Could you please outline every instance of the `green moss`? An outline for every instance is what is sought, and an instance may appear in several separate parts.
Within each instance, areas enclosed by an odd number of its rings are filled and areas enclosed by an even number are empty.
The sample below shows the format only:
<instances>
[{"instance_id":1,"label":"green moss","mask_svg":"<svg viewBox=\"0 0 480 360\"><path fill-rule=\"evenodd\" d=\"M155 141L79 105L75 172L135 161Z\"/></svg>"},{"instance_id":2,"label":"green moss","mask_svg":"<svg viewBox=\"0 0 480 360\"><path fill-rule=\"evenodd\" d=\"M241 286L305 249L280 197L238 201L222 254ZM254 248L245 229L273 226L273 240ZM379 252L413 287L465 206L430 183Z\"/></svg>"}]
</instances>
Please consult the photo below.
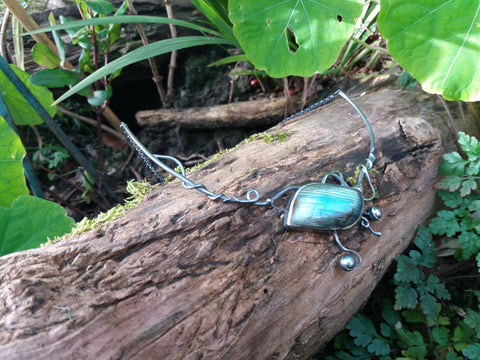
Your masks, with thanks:
<instances>
[{"instance_id":1,"label":"green moss","mask_svg":"<svg viewBox=\"0 0 480 360\"><path fill-rule=\"evenodd\" d=\"M285 142L288 138L288 137L294 133L293 131L288 131L280 130L280 131L274 134L265 132L254 134L250 136L250 137L243 141L243 143L247 143L251 142L255 140L261 140L268 144L272 145L276 142Z\"/></svg>"}]
</instances>

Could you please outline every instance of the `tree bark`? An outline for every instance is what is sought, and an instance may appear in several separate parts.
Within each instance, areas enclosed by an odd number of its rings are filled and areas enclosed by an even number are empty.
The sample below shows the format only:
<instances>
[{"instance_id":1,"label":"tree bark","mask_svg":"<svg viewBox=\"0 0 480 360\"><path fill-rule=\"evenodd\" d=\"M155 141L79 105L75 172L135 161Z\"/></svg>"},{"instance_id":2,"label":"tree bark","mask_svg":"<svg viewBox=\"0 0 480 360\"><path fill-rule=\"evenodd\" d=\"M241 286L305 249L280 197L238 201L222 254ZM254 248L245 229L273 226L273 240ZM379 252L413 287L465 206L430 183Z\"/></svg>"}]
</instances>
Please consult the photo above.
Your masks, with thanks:
<instances>
[{"instance_id":1,"label":"tree bark","mask_svg":"<svg viewBox=\"0 0 480 360\"><path fill-rule=\"evenodd\" d=\"M431 96L426 112L414 97L394 90L385 90L353 98L371 121L376 136L377 160L372 178L378 193L372 204L383 209L383 219L371 225L383 235L378 238L359 226L338 233L342 242L362 255L364 263L350 272L341 271L337 262L341 253L330 232L313 233L284 231L279 210L245 205L218 203L193 190L185 190L177 180L150 194L143 203L122 217L94 230L47 247L13 254L0 258L0 352L5 359L278 359L306 358L332 338L361 307L394 258L407 247L419 224L431 213L434 202L434 184L443 148L439 128L443 126ZM291 132L285 141L271 144L258 140L244 144L189 176L214 191L238 197L253 187L270 197L285 186L319 181L327 171L339 170L351 177L356 166L364 163L369 143L368 134L361 120L347 103L339 97L325 107L270 130L274 134L281 130Z\"/></svg>"}]
</instances>

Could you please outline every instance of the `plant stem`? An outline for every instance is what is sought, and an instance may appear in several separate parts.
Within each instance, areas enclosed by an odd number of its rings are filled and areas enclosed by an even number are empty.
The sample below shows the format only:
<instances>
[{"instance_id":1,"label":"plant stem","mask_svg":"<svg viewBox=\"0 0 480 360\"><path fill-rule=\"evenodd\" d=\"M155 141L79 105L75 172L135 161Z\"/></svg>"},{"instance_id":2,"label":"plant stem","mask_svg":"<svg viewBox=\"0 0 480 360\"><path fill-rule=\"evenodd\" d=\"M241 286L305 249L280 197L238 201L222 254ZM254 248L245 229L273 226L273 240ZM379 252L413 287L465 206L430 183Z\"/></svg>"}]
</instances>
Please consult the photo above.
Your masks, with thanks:
<instances>
[{"instance_id":1,"label":"plant stem","mask_svg":"<svg viewBox=\"0 0 480 360\"><path fill-rule=\"evenodd\" d=\"M6 59L8 59L8 55L6 45L6 33L10 22L11 16L10 10L7 8L4 13L3 18L3 20L0 29L0 55L2 56Z\"/></svg>"},{"instance_id":2,"label":"plant stem","mask_svg":"<svg viewBox=\"0 0 480 360\"><path fill-rule=\"evenodd\" d=\"M177 49L171 52L167 82L167 98L171 98L174 94L173 82L174 80L174 74L176 67L177 53L178 55ZM173 13L171 2L170 0L165 0L165 3L167 15L168 18L172 19L174 18ZM177 37L177 31L175 25L169 24L172 39Z\"/></svg>"},{"instance_id":3,"label":"plant stem","mask_svg":"<svg viewBox=\"0 0 480 360\"><path fill-rule=\"evenodd\" d=\"M284 95L286 99L285 118L286 118L293 114L293 106L289 90L288 76L283 78L284 91Z\"/></svg>"},{"instance_id":4,"label":"plant stem","mask_svg":"<svg viewBox=\"0 0 480 360\"><path fill-rule=\"evenodd\" d=\"M155 62L154 58L147 58L152 74L152 79L156 87L163 107L168 107L168 99L162 84L162 77L159 72ZM149 44L148 38L147 38L145 33L141 24L135 23L139 35L144 46ZM129 11L134 15L138 14L131 0L127 0Z\"/></svg>"},{"instance_id":5,"label":"plant stem","mask_svg":"<svg viewBox=\"0 0 480 360\"><path fill-rule=\"evenodd\" d=\"M60 197L60 196L43 184L40 184L43 190L44 190L50 194L54 199L64 207L68 207L83 217L87 217L87 214L69 202Z\"/></svg>"},{"instance_id":6,"label":"plant stem","mask_svg":"<svg viewBox=\"0 0 480 360\"><path fill-rule=\"evenodd\" d=\"M91 125L96 126L97 122L97 121L91 118L81 115L75 113L71 111L60 106L57 106L57 108L58 112L62 113L68 116L82 121L86 123ZM123 134L107 126L102 124L102 130L111 134L123 140L127 139L126 138Z\"/></svg>"},{"instance_id":7,"label":"plant stem","mask_svg":"<svg viewBox=\"0 0 480 360\"><path fill-rule=\"evenodd\" d=\"M351 38L350 36L350 40L359 44L366 48L371 50L374 51L381 52L386 54L390 54L388 50L382 47L372 46L363 41L352 36Z\"/></svg>"},{"instance_id":8,"label":"plant stem","mask_svg":"<svg viewBox=\"0 0 480 360\"><path fill-rule=\"evenodd\" d=\"M450 129L454 138L454 141L457 148L459 154L460 154L465 157L465 154L461 147L459 143L458 135L458 131L454 123L454 120L452 115L449 109L448 105L441 95L437 95L445 110L449 121Z\"/></svg>"}]
</instances>

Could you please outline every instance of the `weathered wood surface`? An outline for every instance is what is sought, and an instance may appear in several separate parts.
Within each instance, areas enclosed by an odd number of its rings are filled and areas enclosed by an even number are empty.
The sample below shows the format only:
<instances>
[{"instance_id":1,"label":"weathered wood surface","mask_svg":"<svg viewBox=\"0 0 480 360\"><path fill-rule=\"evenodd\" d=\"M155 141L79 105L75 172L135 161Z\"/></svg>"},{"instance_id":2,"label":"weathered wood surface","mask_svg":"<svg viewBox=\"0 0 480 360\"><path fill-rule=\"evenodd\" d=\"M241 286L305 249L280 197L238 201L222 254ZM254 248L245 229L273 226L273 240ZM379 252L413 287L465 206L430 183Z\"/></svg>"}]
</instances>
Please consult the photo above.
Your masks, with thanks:
<instances>
[{"instance_id":1,"label":"weathered wood surface","mask_svg":"<svg viewBox=\"0 0 480 360\"><path fill-rule=\"evenodd\" d=\"M434 200L434 184L442 148L437 124L443 121L435 112L442 110L421 110L417 100L398 91L387 90L354 98L373 124L377 142L377 174L371 174L378 191L374 204L383 209L384 218L372 226L383 234L379 239L358 226L338 234L345 245L358 251L363 256L363 264L351 272L341 270L337 263L340 252L330 233L300 233L283 231L281 214L277 210L213 202L193 190L184 190L178 181L163 187L126 215L96 230L45 248L17 253L0 258L0 355L7 359L280 359L305 358L337 333L363 304L395 256L406 248L418 225L431 211ZM319 110L273 129L293 132L285 142L272 145L259 140L245 144L191 175L194 180L224 194L241 195L253 187L268 196L288 185L318 181L326 171L340 170L349 176L357 164L362 164L368 151L368 134L363 124L349 105L340 98Z\"/></svg>"},{"instance_id":2,"label":"weathered wood surface","mask_svg":"<svg viewBox=\"0 0 480 360\"><path fill-rule=\"evenodd\" d=\"M279 98L252 100L206 107L182 109L166 109L146 110L137 112L136 117L138 124L145 126L156 126L166 123L174 123L181 127L186 128L206 129L211 128L233 128L255 126L268 126L273 125L283 120L287 102L284 96ZM298 109L302 101L301 96L291 96L293 108Z\"/></svg>"}]
</instances>

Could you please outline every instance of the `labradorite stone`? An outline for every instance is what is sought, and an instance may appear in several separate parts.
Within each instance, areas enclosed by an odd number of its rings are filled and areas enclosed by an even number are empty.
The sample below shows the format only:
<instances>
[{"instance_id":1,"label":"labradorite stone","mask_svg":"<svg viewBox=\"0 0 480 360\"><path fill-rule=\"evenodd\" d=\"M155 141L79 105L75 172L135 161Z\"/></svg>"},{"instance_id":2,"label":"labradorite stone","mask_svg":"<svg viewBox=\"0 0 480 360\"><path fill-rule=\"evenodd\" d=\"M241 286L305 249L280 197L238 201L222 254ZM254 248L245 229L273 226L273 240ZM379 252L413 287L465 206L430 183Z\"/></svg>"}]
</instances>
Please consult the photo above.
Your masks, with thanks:
<instances>
[{"instance_id":1,"label":"labradorite stone","mask_svg":"<svg viewBox=\"0 0 480 360\"><path fill-rule=\"evenodd\" d=\"M361 217L363 210L363 194L357 189L339 185L320 183L312 183L303 186L296 192L290 201L285 219L285 227L293 229L330 230L346 229L354 225Z\"/></svg>"}]
</instances>

